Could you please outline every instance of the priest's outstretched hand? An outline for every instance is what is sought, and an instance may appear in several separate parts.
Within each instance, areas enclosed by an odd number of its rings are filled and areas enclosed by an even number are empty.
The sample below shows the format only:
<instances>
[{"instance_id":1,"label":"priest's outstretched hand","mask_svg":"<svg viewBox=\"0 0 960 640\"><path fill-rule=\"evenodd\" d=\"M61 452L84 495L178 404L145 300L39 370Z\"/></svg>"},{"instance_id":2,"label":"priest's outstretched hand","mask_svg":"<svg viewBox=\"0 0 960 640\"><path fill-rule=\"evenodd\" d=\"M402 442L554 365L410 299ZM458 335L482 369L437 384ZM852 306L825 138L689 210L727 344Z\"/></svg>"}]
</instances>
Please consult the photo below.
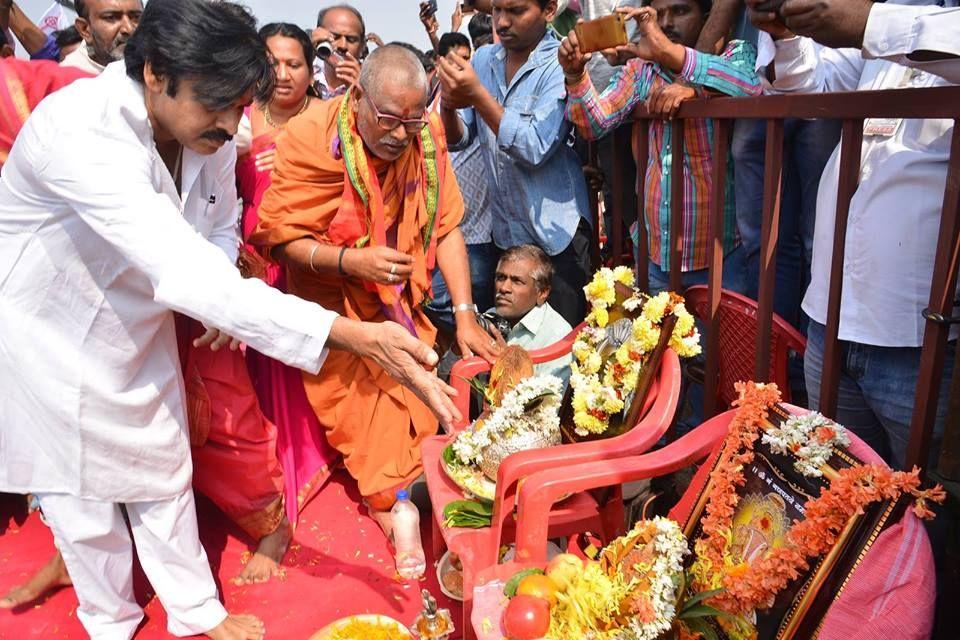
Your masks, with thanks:
<instances>
[{"instance_id":1,"label":"priest's outstretched hand","mask_svg":"<svg viewBox=\"0 0 960 640\"><path fill-rule=\"evenodd\" d=\"M370 359L377 363L392 377L415 393L435 414L443 427L450 428L461 417L453 402L456 391L437 377L433 370L439 359L434 350L413 336L401 326L393 322L359 322L340 317L334 321L327 343L330 347L345 350Z\"/></svg>"}]
</instances>

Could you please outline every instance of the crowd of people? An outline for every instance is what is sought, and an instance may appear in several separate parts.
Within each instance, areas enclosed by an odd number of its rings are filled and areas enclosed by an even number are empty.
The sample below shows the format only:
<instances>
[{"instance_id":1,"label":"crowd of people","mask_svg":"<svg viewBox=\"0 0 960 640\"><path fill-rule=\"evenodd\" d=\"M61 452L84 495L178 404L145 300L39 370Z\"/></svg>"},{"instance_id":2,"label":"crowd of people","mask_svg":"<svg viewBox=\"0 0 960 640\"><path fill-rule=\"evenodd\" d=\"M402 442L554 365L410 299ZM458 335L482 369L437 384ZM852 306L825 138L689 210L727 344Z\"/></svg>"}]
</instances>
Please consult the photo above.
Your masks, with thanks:
<instances>
[{"instance_id":1,"label":"crowd of people","mask_svg":"<svg viewBox=\"0 0 960 640\"><path fill-rule=\"evenodd\" d=\"M0 607L22 606L56 585L75 585L79 619L93 638L131 638L141 620L130 573L133 548L168 614L170 633L228 639L262 638L262 621L224 611L198 534L193 490L208 496L258 544L237 582L265 582L277 573L301 509L339 464L355 479L367 509L389 537L394 496L422 476L419 443L460 418L442 374L459 358L478 356L493 362L508 343L534 349L555 343L584 319L595 237L587 178L601 176L603 199L636 198L631 181L613 194L613 166L635 175L624 131L642 105L650 135L642 215L629 229L634 245L647 238L650 292L668 289L672 246L679 244L683 286L706 283L712 181L724 180L723 287L756 298L759 269L765 128L759 121L737 120L725 176L712 176L713 121L692 119L684 129L682 238L671 238L672 118L686 99L941 86L960 82L960 11L955 0L876 4L863 0L697 0L478 0L468 23L459 3L444 34L434 7L422 2L419 17L433 48L427 51L368 33L362 12L344 3L320 8L315 28L257 21L238 4L196 0L75 0L75 26L46 34L11 0L0 0L0 385L0 490L33 496L58 546L48 566L0 600ZM869 119L865 122L861 177L850 208L840 325L843 366L837 417L897 468L904 465L947 168L953 121ZM808 336L803 375L812 409L818 405L839 172L839 127L834 121L794 119L786 122L775 310ZM628 44L585 54L573 25L617 12L628 23ZM950 343L931 455L939 452L955 343ZM569 357L539 367L567 379ZM590 166L585 142L597 141L598 167ZM32 60L13 57L13 37Z\"/></svg>"}]
</instances>

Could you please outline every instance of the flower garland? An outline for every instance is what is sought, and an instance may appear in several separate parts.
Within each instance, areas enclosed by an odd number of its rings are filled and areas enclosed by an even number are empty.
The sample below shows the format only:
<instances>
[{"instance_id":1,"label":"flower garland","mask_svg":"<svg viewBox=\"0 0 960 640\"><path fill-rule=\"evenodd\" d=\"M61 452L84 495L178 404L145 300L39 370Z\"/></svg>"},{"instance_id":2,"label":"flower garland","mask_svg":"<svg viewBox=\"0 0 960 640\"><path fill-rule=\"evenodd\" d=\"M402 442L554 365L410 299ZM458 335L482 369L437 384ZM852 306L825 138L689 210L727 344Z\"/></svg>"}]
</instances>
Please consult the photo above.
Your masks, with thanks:
<instances>
[{"instance_id":1,"label":"flower garland","mask_svg":"<svg viewBox=\"0 0 960 640\"><path fill-rule=\"evenodd\" d=\"M631 531L611 543L601 554L613 557L608 567L601 563L589 563L566 590L557 594L557 605L551 610L551 626L546 638L550 640L566 640L572 638L590 638L594 640L655 640L672 626L676 613L677 592L683 571L683 558L688 552L686 540L678 524L666 517L639 521ZM624 549L642 549L641 559L635 561Z\"/></svg>"},{"instance_id":2,"label":"flower garland","mask_svg":"<svg viewBox=\"0 0 960 640\"><path fill-rule=\"evenodd\" d=\"M818 412L812 412L805 415L793 415L779 428L775 427L767 430L762 436L761 441L770 447L773 452L785 455L789 452L795 456L794 468L803 475L809 477L822 477L821 467L829 460L836 445L849 446L850 442L844 427L834 423Z\"/></svg>"},{"instance_id":3,"label":"flower garland","mask_svg":"<svg viewBox=\"0 0 960 640\"><path fill-rule=\"evenodd\" d=\"M505 436L511 436L525 432L534 432L541 433L553 431L559 433L559 412L563 383L558 377L550 375L529 377L521 381L503 397L500 406L496 407L491 415L483 419L479 419L469 428L460 433L453 442L454 451L460 461L465 464L478 463L482 460L484 450L495 441ZM531 410L531 403L542 398Z\"/></svg>"},{"instance_id":4,"label":"flower garland","mask_svg":"<svg viewBox=\"0 0 960 640\"><path fill-rule=\"evenodd\" d=\"M608 430L610 417L625 410L625 398L635 389L643 366L659 342L662 323L669 314L677 318L669 345L680 357L691 357L701 353L700 338L693 316L685 309L682 297L666 292L650 297L636 291L633 272L627 267L601 268L584 290L592 309L586 318L587 325L578 335L572 349L574 360L571 365L571 385L574 391L573 400L575 431L578 435L599 434ZM607 337L607 328L613 316L627 317L643 307L639 314L633 321L630 336L605 364L600 348Z\"/></svg>"},{"instance_id":5,"label":"flower garland","mask_svg":"<svg viewBox=\"0 0 960 640\"><path fill-rule=\"evenodd\" d=\"M786 535L787 543L773 550L752 565L734 561L730 551L733 516L739 500L735 489L745 483L743 471L754 459L753 446L771 407L781 399L775 384L737 383L736 388L740 397L736 404L739 409L730 426L723 454L712 474L713 485L702 521L702 535L695 543L696 560L691 568L694 588L698 591L721 589L725 591L708 600L711 605L732 614L744 614L756 609L769 607L778 593L809 567L809 559L821 556L831 550L850 517L875 501L896 499L905 492L916 498L914 513L921 518L933 517L928 502L942 502L945 495L940 485L928 490L921 490L917 468L910 472L896 472L882 465L866 464L843 469L819 497L806 503L804 520L795 522ZM818 419L811 419L808 426L787 428L788 434L816 423Z\"/></svg>"}]
</instances>

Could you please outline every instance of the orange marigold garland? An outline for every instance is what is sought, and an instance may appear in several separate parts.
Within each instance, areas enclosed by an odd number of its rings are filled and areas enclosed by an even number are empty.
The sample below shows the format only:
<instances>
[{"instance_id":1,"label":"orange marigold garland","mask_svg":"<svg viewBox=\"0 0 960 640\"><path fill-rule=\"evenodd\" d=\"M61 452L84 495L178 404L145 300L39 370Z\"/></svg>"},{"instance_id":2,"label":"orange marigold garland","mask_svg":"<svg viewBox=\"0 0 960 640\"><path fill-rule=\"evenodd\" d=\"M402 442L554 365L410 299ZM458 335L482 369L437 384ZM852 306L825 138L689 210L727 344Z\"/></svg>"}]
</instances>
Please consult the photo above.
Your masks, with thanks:
<instances>
[{"instance_id":1,"label":"orange marigold garland","mask_svg":"<svg viewBox=\"0 0 960 640\"><path fill-rule=\"evenodd\" d=\"M943 501L945 495L940 485L928 490L920 490L919 469L908 472L894 471L883 465L867 464L843 469L819 497L806 503L804 520L795 522L787 534L788 544L773 550L753 564L735 562L729 550L732 540L732 521L739 499L735 490L745 483L743 469L754 460L753 448L771 408L780 400L779 390L772 384L738 383L739 400L735 403L739 409L730 426L722 455L712 475L713 484L702 520L702 534L695 544L696 560L690 571L696 591L719 589L724 590L708 601L711 605L731 614L739 615L771 606L777 594L809 567L809 559L823 555L831 549L848 520L872 502L897 499L903 492L912 495L916 500L913 510L918 517L929 518L934 515L927 504Z\"/></svg>"}]
</instances>

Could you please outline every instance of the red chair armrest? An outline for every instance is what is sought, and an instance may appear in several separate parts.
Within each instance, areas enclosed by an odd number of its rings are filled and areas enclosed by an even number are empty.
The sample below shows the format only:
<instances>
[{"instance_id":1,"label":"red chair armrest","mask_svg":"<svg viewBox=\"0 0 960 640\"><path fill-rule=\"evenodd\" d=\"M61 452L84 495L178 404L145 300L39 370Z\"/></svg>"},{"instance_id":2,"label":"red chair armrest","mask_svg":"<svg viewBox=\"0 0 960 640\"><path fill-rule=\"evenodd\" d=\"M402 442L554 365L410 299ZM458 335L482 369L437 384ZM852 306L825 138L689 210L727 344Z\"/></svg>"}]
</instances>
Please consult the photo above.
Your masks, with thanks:
<instances>
[{"instance_id":1,"label":"red chair armrest","mask_svg":"<svg viewBox=\"0 0 960 640\"><path fill-rule=\"evenodd\" d=\"M707 457L723 441L734 412L729 411L715 417L680 439L662 449L638 456L599 461L545 470L527 477L518 495L517 550L516 558L522 562L543 563L545 559L549 511L562 495L659 476L677 471Z\"/></svg>"}]
</instances>

